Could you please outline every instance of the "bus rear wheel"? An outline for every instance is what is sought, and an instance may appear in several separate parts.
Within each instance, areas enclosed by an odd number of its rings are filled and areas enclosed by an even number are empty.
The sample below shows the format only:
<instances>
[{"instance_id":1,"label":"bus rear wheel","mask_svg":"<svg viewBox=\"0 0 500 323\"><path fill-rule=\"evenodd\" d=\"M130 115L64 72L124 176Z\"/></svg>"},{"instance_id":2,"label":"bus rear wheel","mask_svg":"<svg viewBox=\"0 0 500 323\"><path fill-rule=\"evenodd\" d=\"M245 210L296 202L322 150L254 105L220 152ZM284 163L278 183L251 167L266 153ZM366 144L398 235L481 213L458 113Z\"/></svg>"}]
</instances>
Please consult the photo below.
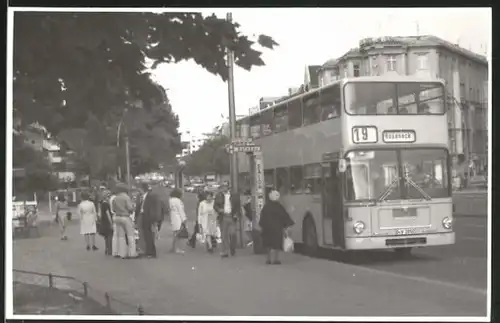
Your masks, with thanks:
<instances>
[{"instance_id":1,"label":"bus rear wheel","mask_svg":"<svg viewBox=\"0 0 500 323\"><path fill-rule=\"evenodd\" d=\"M312 256L316 256L318 253L319 248L318 245L316 229L314 223L314 222L311 218L307 218L305 221L304 226L304 235L305 251L307 255Z\"/></svg>"},{"instance_id":2,"label":"bus rear wheel","mask_svg":"<svg viewBox=\"0 0 500 323\"><path fill-rule=\"evenodd\" d=\"M411 257L412 249L411 247L405 247L403 248L398 248L394 249L395 255L396 253L397 258L404 259L409 258Z\"/></svg>"}]
</instances>

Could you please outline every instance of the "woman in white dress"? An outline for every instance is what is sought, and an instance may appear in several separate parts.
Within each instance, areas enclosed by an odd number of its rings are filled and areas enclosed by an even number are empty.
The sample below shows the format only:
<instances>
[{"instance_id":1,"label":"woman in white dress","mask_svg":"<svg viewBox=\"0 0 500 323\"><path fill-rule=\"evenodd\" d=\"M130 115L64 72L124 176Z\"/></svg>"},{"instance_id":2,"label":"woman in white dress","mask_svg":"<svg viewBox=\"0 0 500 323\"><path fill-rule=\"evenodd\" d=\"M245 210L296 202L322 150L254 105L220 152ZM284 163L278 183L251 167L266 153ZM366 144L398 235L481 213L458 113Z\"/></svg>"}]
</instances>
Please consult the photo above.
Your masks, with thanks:
<instances>
[{"instance_id":1,"label":"woman in white dress","mask_svg":"<svg viewBox=\"0 0 500 323\"><path fill-rule=\"evenodd\" d=\"M80 217L80 233L85 236L86 248L88 252L92 247L92 250L98 250L95 244L96 225L97 219L97 214L96 209L94 203L89 200L89 194L85 192L81 194L82 200L78 206L78 213Z\"/></svg>"},{"instance_id":2,"label":"woman in white dress","mask_svg":"<svg viewBox=\"0 0 500 323\"><path fill-rule=\"evenodd\" d=\"M198 211L198 222L201 228L201 234L202 234L207 246L207 250L211 253L213 252L213 247L212 242L217 236L217 214L214 209L214 197L212 192L208 192L205 199L200 204Z\"/></svg>"},{"instance_id":3,"label":"woman in white dress","mask_svg":"<svg viewBox=\"0 0 500 323\"><path fill-rule=\"evenodd\" d=\"M179 189L175 189L171 192L169 201L170 207L170 211L171 225L174 236L173 237L171 252L182 254L185 252L181 249L176 246L179 240L180 240L178 236L183 224L185 225L187 218L185 213L184 204L181 199L183 193Z\"/></svg>"}]
</instances>

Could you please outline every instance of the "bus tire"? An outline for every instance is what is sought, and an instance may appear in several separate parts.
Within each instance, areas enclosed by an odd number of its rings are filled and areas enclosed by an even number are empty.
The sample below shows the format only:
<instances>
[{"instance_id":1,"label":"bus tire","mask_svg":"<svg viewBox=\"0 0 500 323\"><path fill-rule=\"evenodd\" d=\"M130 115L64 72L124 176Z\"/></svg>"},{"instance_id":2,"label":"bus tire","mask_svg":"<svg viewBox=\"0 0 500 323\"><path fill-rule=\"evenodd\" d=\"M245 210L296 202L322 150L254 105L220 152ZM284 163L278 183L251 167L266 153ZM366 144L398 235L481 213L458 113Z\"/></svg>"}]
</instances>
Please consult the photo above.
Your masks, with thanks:
<instances>
[{"instance_id":1,"label":"bus tire","mask_svg":"<svg viewBox=\"0 0 500 323\"><path fill-rule=\"evenodd\" d=\"M403 248L398 248L394 249L395 255L396 253L397 258L404 259L410 258L412 253L412 248L410 247L405 247Z\"/></svg>"},{"instance_id":2,"label":"bus tire","mask_svg":"<svg viewBox=\"0 0 500 323\"><path fill-rule=\"evenodd\" d=\"M317 256L319 250L317 237L316 228L313 219L309 216L307 216L304 221L303 232L303 237L305 253L310 256Z\"/></svg>"}]
</instances>

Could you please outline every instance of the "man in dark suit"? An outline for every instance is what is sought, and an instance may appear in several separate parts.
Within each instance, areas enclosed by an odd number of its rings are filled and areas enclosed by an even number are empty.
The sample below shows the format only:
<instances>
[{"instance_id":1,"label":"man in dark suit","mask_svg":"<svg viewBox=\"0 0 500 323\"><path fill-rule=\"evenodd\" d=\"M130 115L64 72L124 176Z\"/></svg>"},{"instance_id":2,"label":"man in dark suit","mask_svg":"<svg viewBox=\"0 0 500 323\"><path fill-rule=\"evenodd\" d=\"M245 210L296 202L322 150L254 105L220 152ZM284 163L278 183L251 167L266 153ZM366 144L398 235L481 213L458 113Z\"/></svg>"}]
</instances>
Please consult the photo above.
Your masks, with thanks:
<instances>
[{"instance_id":1,"label":"man in dark suit","mask_svg":"<svg viewBox=\"0 0 500 323\"><path fill-rule=\"evenodd\" d=\"M230 191L229 185L225 184L221 186L221 191L217 195L214 202L214 208L218 215L222 241L222 250L221 255L223 258L228 257L229 251L233 257L236 251L236 227L235 225L236 221L240 215L241 203L239 195Z\"/></svg>"},{"instance_id":2,"label":"man in dark suit","mask_svg":"<svg viewBox=\"0 0 500 323\"><path fill-rule=\"evenodd\" d=\"M156 237L156 233L161 224L163 220L165 210L164 209L164 205L160 197L157 193L150 189L145 195L142 205L141 219L145 250L145 255L149 258L156 258L157 256L155 243Z\"/></svg>"},{"instance_id":3,"label":"man in dark suit","mask_svg":"<svg viewBox=\"0 0 500 323\"><path fill-rule=\"evenodd\" d=\"M151 187L147 184L142 184L142 194L137 194L136 201L135 217L135 221L136 227L139 233L139 240L137 246L141 254L145 254L145 244L143 228L142 220L143 216L143 203L147 195L151 191Z\"/></svg>"}]
</instances>

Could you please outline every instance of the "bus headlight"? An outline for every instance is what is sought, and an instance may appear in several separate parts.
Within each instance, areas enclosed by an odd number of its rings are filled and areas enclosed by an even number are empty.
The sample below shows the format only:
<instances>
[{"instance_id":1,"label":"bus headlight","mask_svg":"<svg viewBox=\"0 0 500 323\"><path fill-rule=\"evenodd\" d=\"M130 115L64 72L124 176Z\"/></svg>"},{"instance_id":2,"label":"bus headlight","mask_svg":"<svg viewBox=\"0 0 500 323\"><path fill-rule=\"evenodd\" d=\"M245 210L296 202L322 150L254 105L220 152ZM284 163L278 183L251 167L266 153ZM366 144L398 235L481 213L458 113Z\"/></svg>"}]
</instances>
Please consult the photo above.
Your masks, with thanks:
<instances>
[{"instance_id":1,"label":"bus headlight","mask_svg":"<svg viewBox=\"0 0 500 323\"><path fill-rule=\"evenodd\" d=\"M353 226L354 232L357 234L361 234L365 229L365 224L363 222L360 221L356 222Z\"/></svg>"},{"instance_id":2,"label":"bus headlight","mask_svg":"<svg viewBox=\"0 0 500 323\"><path fill-rule=\"evenodd\" d=\"M450 217L445 217L442 221L442 226L446 229L451 229L452 225L452 219L448 218Z\"/></svg>"}]
</instances>

